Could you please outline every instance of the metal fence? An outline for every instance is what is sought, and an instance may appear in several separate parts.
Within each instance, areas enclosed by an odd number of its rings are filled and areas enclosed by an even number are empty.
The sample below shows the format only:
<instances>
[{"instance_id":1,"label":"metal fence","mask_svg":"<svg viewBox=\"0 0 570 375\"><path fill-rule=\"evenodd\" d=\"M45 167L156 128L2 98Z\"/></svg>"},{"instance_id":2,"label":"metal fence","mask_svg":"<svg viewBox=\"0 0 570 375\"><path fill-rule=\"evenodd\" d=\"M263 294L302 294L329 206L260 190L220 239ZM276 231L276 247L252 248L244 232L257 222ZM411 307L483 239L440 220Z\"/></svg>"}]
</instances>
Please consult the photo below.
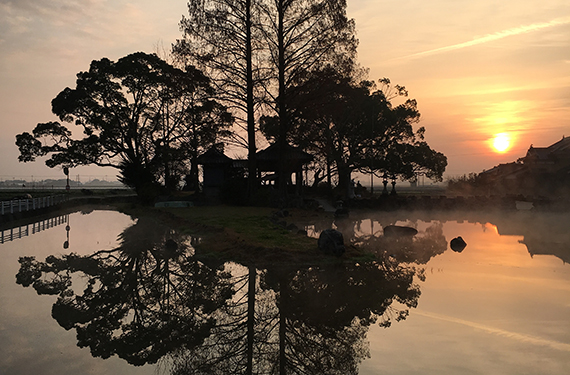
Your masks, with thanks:
<instances>
[{"instance_id":1,"label":"metal fence","mask_svg":"<svg viewBox=\"0 0 570 375\"><path fill-rule=\"evenodd\" d=\"M60 216L47 219L43 220L30 224L23 225L3 230L0 230L0 244L22 238L68 222L68 215L60 215Z\"/></svg>"},{"instance_id":2,"label":"metal fence","mask_svg":"<svg viewBox=\"0 0 570 375\"><path fill-rule=\"evenodd\" d=\"M60 195L56 195L36 198L22 199L15 199L7 201L0 201L0 215L11 214L35 210L48 207L53 206L68 200L68 197L65 193Z\"/></svg>"}]
</instances>

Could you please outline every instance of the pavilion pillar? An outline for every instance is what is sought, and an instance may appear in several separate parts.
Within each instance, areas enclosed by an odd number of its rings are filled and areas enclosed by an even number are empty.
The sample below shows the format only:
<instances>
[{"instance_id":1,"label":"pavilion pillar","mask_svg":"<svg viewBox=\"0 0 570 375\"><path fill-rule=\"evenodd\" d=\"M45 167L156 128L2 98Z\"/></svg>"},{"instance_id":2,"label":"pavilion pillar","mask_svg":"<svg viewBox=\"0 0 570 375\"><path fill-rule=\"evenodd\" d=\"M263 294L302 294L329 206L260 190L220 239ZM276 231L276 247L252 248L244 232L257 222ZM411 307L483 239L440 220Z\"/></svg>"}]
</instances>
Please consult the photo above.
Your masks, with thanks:
<instances>
[{"instance_id":1,"label":"pavilion pillar","mask_svg":"<svg viewBox=\"0 0 570 375\"><path fill-rule=\"evenodd\" d=\"M300 169L295 172L296 174L296 179L295 177L296 183L296 194L297 196L301 196L302 194L303 176L302 170Z\"/></svg>"}]
</instances>

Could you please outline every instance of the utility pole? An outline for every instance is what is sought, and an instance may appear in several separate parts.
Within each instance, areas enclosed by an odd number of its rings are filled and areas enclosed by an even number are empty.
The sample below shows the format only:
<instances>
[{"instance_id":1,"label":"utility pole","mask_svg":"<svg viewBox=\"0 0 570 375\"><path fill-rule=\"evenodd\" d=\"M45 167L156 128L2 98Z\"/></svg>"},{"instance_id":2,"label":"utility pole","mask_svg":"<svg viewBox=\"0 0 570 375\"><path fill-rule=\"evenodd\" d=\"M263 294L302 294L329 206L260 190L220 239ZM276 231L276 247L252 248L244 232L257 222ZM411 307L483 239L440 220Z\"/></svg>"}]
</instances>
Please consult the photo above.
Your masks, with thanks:
<instances>
[{"instance_id":1,"label":"utility pole","mask_svg":"<svg viewBox=\"0 0 570 375\"><path fill-rule=\"evenodd\" d=\"M68 167L64 167L63 170L64 174L65 174L67 179L66 184L66 191L68 192L70 191L69 174L69 169Z\"/></svg>"}]
</instances>

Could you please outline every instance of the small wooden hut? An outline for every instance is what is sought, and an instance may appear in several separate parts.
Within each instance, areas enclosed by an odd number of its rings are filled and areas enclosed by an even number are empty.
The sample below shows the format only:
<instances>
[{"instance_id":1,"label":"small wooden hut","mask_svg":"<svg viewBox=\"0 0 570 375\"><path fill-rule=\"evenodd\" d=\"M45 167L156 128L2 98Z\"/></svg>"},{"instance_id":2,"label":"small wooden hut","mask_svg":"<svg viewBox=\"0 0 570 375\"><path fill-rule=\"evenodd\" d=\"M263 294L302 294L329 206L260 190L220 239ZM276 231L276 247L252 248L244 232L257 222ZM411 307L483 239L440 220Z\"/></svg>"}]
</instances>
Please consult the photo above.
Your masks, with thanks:
<instances>
[{"instance_id":1,"label":"small wooden hut","mask_svg":"<svg viewBox=\"0 0 570 375\"><path fill-rule=\"evenodd\" d=\"M226 155L216 147L213 147L198 157L197 162L203 166L203 187L205 192L220 189L226 180L233 176L234 160Z\"/></svg>"}]
</instances>

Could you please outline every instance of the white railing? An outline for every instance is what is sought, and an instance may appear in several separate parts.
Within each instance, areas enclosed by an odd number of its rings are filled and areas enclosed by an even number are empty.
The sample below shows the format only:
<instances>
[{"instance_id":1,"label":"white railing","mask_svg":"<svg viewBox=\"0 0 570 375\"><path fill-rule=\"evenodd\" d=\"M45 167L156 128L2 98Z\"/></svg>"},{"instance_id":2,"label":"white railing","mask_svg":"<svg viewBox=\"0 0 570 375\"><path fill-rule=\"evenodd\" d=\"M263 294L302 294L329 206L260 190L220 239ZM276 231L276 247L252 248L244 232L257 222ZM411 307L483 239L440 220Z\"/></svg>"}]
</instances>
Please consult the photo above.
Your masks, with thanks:
<instances>
[{"instance_id":1,"label":"white railing","mask_svg":"<svg viewBox=\"0 0 570 375\"><path fill-rule=\"evenodd\" d=\"M44 208L56 205L67 200L68 196L64 194L58 195L41 197L37 198L19 199L15 199L7 201L0 201L0 215L11 214L35 210L37 209Z\"/></svg>"},{"instance_id":2,"label":"white railing","mask_svg":"<svg viewBox=\"0 0 570 375\"><path fill-rule=\"evenodd\" d=\"M62 215L60 216L51 218L43 220L30 224L15 227L3 230L0 230L0 244L22 238L48 229L68 222L68 218L67 215Z\"/></svg>"}]
</instances>

